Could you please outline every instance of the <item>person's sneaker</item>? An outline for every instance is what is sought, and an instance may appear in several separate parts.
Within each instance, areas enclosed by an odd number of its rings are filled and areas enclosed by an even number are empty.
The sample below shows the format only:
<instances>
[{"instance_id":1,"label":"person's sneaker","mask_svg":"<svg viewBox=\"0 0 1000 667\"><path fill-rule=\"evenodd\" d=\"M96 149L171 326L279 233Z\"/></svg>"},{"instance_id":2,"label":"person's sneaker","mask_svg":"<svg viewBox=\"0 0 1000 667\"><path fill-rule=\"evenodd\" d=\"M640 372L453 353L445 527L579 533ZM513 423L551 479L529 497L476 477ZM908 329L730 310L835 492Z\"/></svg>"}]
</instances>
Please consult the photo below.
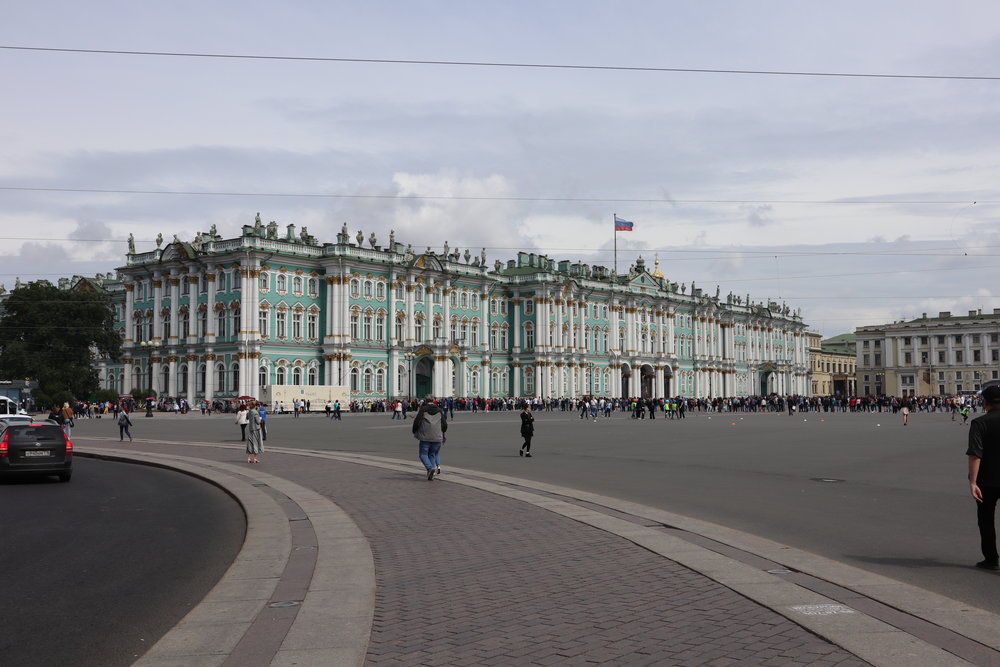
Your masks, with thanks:
<instances>
[{"instance_id":1,"label":"person's sneaker","mask_svg":"<svg viewBox=\"0 0 1000 667\"><path fill-rule=\"evenodd\" d=\"M520 449L519 450L519 456L523 457L524 455L524 449L522 448Z\"/></svg>"},{"instance_id":2,"label":"person's sneaker","mask_svg":"<svg viewBox=\"0 0 1000 667\"><path fill-rule=\"evenodd\" d=\"M528 453L525 454L525 457L532 457L532 456L529 451Z\"/></svg>"},{"instance_id":3,"label":"person's sneaker","mask_svg":"<svg viewBox=\"0 0 1000 667\"><path fill-rule=\"evenodd\" d=\"M441 473L441 468L439 465L435 470L435 476L439 476Z\"/></svg>"},{"instance_id":4,"label":"person's sneaker","mask_svg":"<svg viewBox=\"0 0 1000 667\"><path fill-rule=\"evenodd\" d=\"M1000 563L983 560L975 564L976 567L983 569L995 571L1000 570Z\"/></svg>"},{"instance_id":5,"label":"person's sneaker","mask_svg":"<svg viewBox=\"0 0 1000 667\"><path fill-rule=\"evenodd\" d=\"M428 470L427 473L427 477L428 481L433 480L435 473L435 469L431 468L433 469Z\"/></svg>"}]
</instances>

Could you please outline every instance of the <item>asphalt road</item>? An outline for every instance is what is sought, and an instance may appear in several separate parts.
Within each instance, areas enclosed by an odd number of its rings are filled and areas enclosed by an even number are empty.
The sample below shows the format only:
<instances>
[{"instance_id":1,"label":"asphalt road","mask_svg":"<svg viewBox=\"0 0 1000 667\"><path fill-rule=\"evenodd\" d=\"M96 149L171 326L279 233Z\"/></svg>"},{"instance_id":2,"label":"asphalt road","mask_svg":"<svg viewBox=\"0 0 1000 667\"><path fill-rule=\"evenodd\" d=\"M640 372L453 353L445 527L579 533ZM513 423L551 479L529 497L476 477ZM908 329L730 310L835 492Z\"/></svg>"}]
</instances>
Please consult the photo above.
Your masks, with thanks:
<instances>
[{"instance_id":1,"label":"asphalt road","mask_svg":"<svg viewBox=\"0 0 1000 667\"><path fill-rule=\"evenodd\" d=\"M229 566L242 546L246 520L237 502L216 487L180 473L156 468L75 457L73 481L63 484L53 478L0 481L0 505L3 515L0 536L0 620L0 664L23 666L64 665L106 667L131 664L202 599Z\"/></svg>"},{"instance_id":2,"label":"asphalt road","mask_svg":"<svg viewBox=\"0 0 1000 667\"><path fill-rule=\"evenodd\" d=\"M996 575L970 567L980 558L974 501L968 496L965 449L967 429L944 413L911 415L909 426L904 427L900 416L886 413L726 414L691 413L685 421L634 421L621 413L595 423L564 412L537 412L532 459L519 458L519 417L514 413L456 413L443 454L444 471L450 465L543 481L630 500L738 529L860 567L999 613L1000 599L995 595ZM408 423L393 422L387 414L347 415L341 424L313 414L296 420L287 415L271 416L267 445L371 453L413 460L415 473L421 471ZM137 448L145 437L165 440L240 443L232 415L159 415L152 419L136 418ZM110 434L109 423L79 421L76 434Z\"/></svg>"}]
</instances>

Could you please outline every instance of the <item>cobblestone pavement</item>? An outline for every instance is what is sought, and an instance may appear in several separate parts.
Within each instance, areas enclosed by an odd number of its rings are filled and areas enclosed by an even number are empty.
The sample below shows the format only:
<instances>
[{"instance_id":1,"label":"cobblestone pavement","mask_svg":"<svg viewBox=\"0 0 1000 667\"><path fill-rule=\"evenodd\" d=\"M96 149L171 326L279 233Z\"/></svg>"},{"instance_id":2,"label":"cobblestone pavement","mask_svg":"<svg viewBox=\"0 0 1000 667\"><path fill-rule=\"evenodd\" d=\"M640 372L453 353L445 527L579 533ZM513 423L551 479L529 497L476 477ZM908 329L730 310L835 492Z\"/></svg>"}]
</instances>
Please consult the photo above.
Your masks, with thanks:
<instances>
[{"instance_id":1,"label":"cobblestone pavement","mask_svg":"<svg viewBox=\"0 0 1000 667\"><path fill-rule=\"evenodd\" d=\"M367 660L370 664L414 665L585 664L642 665L857 665L866 663L766 608L705 577L623 539L528 504L448 482L446 470L441 480L428 482L415 461L413 474L337 461L269 453L261 468L325 495L350 515L370 541L376 564L376 607ZM239 463L242 457L237 450L144 444L143 449Z\"/></svg>"}]
</instances>

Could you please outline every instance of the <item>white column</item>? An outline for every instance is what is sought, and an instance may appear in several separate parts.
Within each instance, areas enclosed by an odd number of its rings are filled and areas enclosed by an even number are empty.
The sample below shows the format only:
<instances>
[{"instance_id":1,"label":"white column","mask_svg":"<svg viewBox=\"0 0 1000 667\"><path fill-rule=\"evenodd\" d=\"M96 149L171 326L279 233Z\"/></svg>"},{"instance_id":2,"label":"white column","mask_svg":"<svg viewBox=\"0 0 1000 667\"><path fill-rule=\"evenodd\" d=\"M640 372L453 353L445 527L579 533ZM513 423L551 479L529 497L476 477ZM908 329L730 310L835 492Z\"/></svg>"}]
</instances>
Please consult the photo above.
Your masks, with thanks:
<instances>
[{"instance_id":1,"label":"white column","mask_svg":"<svg viewBox=\"0 0 1000 667\"><path fill-rule=\"evenodd\" d=\"M664 372L662 366L657 365L655 371L655 375L653 393L653 398L663 398Z\"/></svg>"},{"instance_id":2,"label":"white column","mask_svg":"<svg viewBox=\"0 0 1000 667\"><path fill-rule=\"evenodd\" d=\"M521 331L522 327L521 322L521 300L519 291L515 291L513 297L510 301L510 306L513 310L513 315L512 350L513 353L519 353L521 348ZM519 386L519 381L515 380L515 387ZM515 379L519 376L515 371ZM520 394L515 391L515 396Z\"/></svg>"},{"instance_id":3,"label":"white column","mask_svg":"<svg viewBox=\"0 0 1000 667\"><path fill-rule=\"evenodd\" d=\"M132 347L134 343L134 325L135 293L134 291L135 287L134 283L125 283L126 294L124 319L125 323L125 337L123 347L127 349ZM125 381L130 384L131 378Z\"/></svg>"},{"instance_id":4,"label":"white column","mask_svg":"<svg viewBox=\"0 0 1000 667\"><path fill-rule=\"evenodd\" d=\"M484 349L489 349L489 317L490 315L486 291L483 291L480 295L480 308L481 316L479 319L479 335L480 343ZM471 298L476 298L474 293Z\"/></svg>"},{"instance_id":5,"label":"white column","mask_svg":"<svg viewBox=\"0 0 1000 667\"><path fill-rule=\"evenodd\" d=\"M205 278L208 284L207 297L207 328L205 338L206 344L213 344L216 340L218 332L217 329L217 315L215 310L217 285L216 284L216 273L206 271Z\"/></svg>"},{"instance_id":6,"label":"white column","mask_svg":"<svg viewBox=\"0 0 1000 667\"><path fill-rule=\"evenodd\" d=\"M412 346L416 343L415 338L415 319L414 284L411 276L407 278L405 286L406 312L406 319L405 334L407 346Z\"/></svg>"},{"instance_id":7,"label":"white column","mask_svg":"<svg viewBox=\"0 0 1000 667\"><path fill-rule=\"evenodd\" d=\"M176 398L178 396L177 377L177 358L171 355L168 359L168 369L169 377L168 394L172 397Z\"/></svg>"},{"instance_id":8,"label":"white column","mask_svg":"<svg viewBox=\"0 0 1000 667\"><path fill-rule=\"evenodd\" d=\"M133 388L132 384L133 378L134 366L137 360L126 358L123 366L124 380L123 386L121 389L121 394L127 394L131 392Z\"/></svg>"},{"instance_id":9,"label":"white column","mask_svg":"<svg viewBox=\"0 0 1000 667\"><path fill-rule=\"evenodd\" d=\"M193 409L196 397L196 381L198 364L197 360L193 354L190 354L187 361L188 369L187 399Z\"/></svg>"},{"instance_id":10,"label":"white column","mask_svg":"<svg viewBox=\"0 0 1000 667\"><path fill-rule=\"evenodd\" d=\"M512 369L513 377L512 390L514 398L522 395L521 384L521 375L522 371L521 364L515 362Z\"/></svg>"},{"instance_id":11,"label":"white column","mask_svg":"<svg viewBox=\"0 0 1000 667\"><path fill-rule=\"evenodd\" d=\"M324 342L336 345L338 342L335 336L337 308L336 301L336 285L340 280L339 276L327 276L324 281L326 286L325 326ZM332 384L328 378L327 383Z\"/></svg>"},{"instance_id":12,"label":"white column","mask_svg":"<svg viewBox=\"0 0 1000 667\"><path fill-rule=\"evenodd\" d=\"M215 359L209 359L205 361L206 368L205 383L205 399L210 402L214 397L214 393L215 389L214 385L215 381ZM214 357L210 353L207 357Z\"/></svg>"},{"instance_id":13,"label":"white column","mask_svg":"<svg viewBox=\"0 0 1000 667\"><path fill-rule=\"evenodd\" d=\"M161 275L157 272L152 280L153 290L153 314L152 333L151 338L158 341L163 339L162 315L161 314L163 291L163 284Z\"/></svg>"},{"instance_id":14,"label":"white column","mask_svg":"<svg viewBox=\"0 0 1000 667\"><path fill-rule=\"evenodd\" d=\"M455 343L451 339L450 333L451 329L450 316L450 295L451 291L450 280L446 278L441 289L442 305L442 335L448 340L449 344ZM460 378L456 377L456 383Z\"/></svg>"},{"instance_id":15,"label":"white column","mask_svg":"<svg viewBox=\"0 0 1000 667\"><path fill-rule=\"evenodd\" d=\"M179 302L180 298L179 281L175 270L173 270L168 278L170 290L170 313L169 317L170 327L170 334L167 343L171 345L176 345L179 341L179 319Z\"/></svg>"}]
</instances>

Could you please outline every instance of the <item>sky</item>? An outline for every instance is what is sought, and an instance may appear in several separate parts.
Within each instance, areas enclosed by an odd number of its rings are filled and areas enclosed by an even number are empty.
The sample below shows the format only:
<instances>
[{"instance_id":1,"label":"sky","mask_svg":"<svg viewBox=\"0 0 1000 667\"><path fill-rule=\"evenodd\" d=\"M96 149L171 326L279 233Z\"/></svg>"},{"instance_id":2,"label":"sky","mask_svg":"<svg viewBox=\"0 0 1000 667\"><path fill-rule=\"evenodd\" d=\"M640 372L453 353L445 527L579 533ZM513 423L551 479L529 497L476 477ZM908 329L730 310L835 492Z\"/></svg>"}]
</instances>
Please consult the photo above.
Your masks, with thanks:
<instances>
[{"instance_id":1,"label":"sky","mask_svg":"<svg viewBox=\"0 0 1000 667\"><path fill-rule=\"evenodd\" d=\"M553 0L474 2L460 0L140 3L37 0L3 4L0 47L16 47L326 58L349 62L78 53L0 48L0 281L10 290L16 282L111 271L124 263L129 233L140 252L153 249L156 234L188 240L213 225L229 239L255 218L304 227L321 242L333 242L341 226L423 247L485 248L490 262L532 250L559 259L613 266L613 215L635 222L634 232L618 234L618 268L623 272L640 256L675 282L787 303L824 336L942 311L1000 308L1000 80L817 76L354 62L358 60L402 60L1000 78L1000 4L988 1L705 2Z\"/></svg>"}]
</instances>

